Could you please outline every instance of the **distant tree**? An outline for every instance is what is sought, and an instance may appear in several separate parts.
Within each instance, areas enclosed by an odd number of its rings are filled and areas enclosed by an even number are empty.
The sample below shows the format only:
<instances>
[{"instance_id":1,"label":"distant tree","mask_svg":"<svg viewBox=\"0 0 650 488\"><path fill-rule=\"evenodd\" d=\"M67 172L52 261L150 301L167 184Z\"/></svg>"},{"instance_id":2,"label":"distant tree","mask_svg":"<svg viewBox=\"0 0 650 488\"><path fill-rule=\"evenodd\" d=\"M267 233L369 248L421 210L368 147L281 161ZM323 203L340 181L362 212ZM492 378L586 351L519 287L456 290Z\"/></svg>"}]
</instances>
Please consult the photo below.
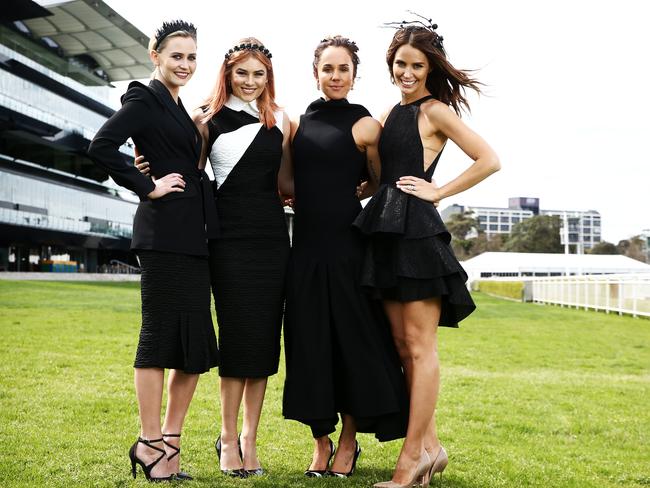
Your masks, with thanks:
<instances>
[{"instance_id":1,"label":"distant tree","mask_svg":"<svg viewBox=\"0 0 650 488\"><path fill-rule=\"evenodd\" d=\"M620 254L617 246L612 243L605 241L601 241L596 244L589 250L589 254L610 255Z\"/></svg>"},{"instance_id":2,"label":"distant tree","mask_svg":"<svg viewBox=\"0 0 650 488\"><path fill-rule=\"evenodd\" d=\"M447 228L454 238L460 240L467 239L468 236L473 230L478 232L479 226L478 220L473 216L473 212L465 211L466 212L452 214L445 224Z\"/></svg>"},{"instance_id":3,"label":"distant tree","mask_svg":"<svg viewBox=\"0 0 650 488\"><path fill-rule=\"evenodd\" d=\"M452 236L452 247L456 255L461 259L470 257L471 252L475 239L467 237L474 232L478 234L479 225L478 220L474 217L472 212L466 211L465 212L452 214L445 224Z\"/></svg>"},{"instance_id":4,"label":"distant tree","mask_svg":"<svg viewBox=\"0 0 650 488\"><path fill-rule=\"evenodd\" d=\"M558 216L551 216L539 215L516 224L512 227L511 234L507 239L504 246L504 251L515 252L546 253L559 253L563 252L560 237L560 220Z\"/></svg>"},{"instance_id":5,"label":"distant tree","mask_svg":"<svg viewBox=\"0 0 650 488\"><path fill-rule=\"evenodd\" d=\"M504 251L504 235L507 240L507 235L503 234L496 234L489 238L487 236L483 231L479 230L479 235L473 240L474 242L470 252L470 257L478 255L484 252L499 252Z\"/></svg>"},{"instance_id":6,"label":"distant tree","mask_svg":"<svg viewBox=\"0 0 650 488\"><path fill-rule=\"evenodd\" d=\"M636 260L643 262L647 262L647 258L643 250L643 246L644 242L640 236L633 236L633 237L619 241L617 246L619 253Z\"/></svg>"}]
</instances>

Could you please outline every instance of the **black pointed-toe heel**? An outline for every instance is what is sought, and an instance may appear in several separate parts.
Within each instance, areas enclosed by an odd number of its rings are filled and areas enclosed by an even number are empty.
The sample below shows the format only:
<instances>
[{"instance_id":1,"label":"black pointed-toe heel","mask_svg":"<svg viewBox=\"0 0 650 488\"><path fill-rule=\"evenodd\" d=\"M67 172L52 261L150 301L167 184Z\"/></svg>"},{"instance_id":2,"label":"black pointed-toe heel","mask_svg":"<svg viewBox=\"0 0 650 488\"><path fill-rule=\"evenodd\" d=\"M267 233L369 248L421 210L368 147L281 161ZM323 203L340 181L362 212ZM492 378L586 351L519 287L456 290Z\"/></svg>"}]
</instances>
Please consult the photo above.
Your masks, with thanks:
<instances>
[{"instance_id":1,"label":"black pointed-toe heel","mask_svg":"<svg viewBox=\"0 0 650 488\"><path fill-rule=\"evenodd\" d=\"M151 474L152 469L163 459L167 456L164 449L154 446L153 443L164 442L162 438L158 439L149 440L138 437L137 441L132 445L129 451L129 456L131 463L131 469L133 478L135 479L137 474L136 464L140 465L147 480L155 482L164 481L170 481L176 478L173 474L167 477L152 477ZM148 465L142 460L136 456L136 450L138 443L142 443L151 449L160 452L160 456Z\"/></svg>"},{"instance_id":2,"label":"black pointed-toe heel","mask_svg":"<svg viewBox=\"0 0 650 488\"><path fill-rule=\"evenodd\" d=\"M168 457L168 461L174 458L175 456L180 455L181 450L180 447L175 446L165 440L164 438L169 437L180 438L182 434L163 434L163 440L164 445L175 451L172 455ZM183 472L184 471L180 471L175 474L176 480L193 480L193 477L187 473Z\"/></svg>"},{"instance_id":3,"label":"black pointed-toe heel","mask_svg":"<svg viewBox=\"0 0 650 488\"><path fill-rule=\"evenodd\" d=\"M355 441L356 445L355 450L353 457L351 469L346 473L337 472L328 470L326 474L327 476L343 478L349 478L354 474L356 466L357 461L361 453L361 449L358 441Z\"/></svg>"},{"instance_id":4,"label":"black pointed-toe heel","mask_svg":"<svg viewBox=\"0 0 650 488\"><path fill-rule=\"evenodd\" d=\"M266 473L262 467L261 467L256 469L248 470L244 469L244 472L247 477L250 476L260 476ZM242 460L243 462L243 452L241 446L241 434L239 434L238 437L238 443L239 453Z\"/></svg>"},{"instance_id":5,"label":"black pointed-toe heel","mask_svg":"<svg viewBox=\"0 0 650 488\"><path fill-rule=\"evenodd\" d=\"M334 455L336 450L333 441L330 439L328 439L330 444L330 455L328 459L326 469L324 470L313 470L307 469L304 473L305 476L310 477L322 477L326 476L327 470L328 472L329 465Z\"/></svg>"},{"instance_id":6,"label":"black pointed-toe heel","mask_svg":"<svg viewBox=\"0 0 650 488\"><path fill-rule=\"evenodd\" d=\"M246 478L246 472L242 469L223 469L219 468L224 475L236 478ZM220 435L215 443L215 447L217 454L219 462L220 464L222 444L221 441L221 437Z\"/></svg>"}]
</instances>

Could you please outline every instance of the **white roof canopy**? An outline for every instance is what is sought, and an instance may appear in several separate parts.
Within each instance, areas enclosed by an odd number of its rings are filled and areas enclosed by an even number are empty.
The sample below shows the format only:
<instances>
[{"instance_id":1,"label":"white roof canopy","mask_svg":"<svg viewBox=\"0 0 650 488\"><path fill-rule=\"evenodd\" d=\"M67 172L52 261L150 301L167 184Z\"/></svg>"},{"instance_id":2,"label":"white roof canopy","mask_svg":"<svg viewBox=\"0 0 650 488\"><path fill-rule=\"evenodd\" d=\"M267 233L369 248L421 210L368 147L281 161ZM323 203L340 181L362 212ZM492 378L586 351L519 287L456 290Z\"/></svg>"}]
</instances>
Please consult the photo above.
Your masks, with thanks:
<instances>
[{"instance_id":1,"label":"white roof canopy","mask_svg":"<svg viewBox=\"0 0 650 488\"><path fill-rule=\"evenodd\" d=\"M493 273L549 273L576 274L625 273L637 273L650 272L650 265L641 262L622 255L561 254L539 253L491 252L486 252L467 260L462 263L468 274Z\"/></svg>"},{"instance_id":2,"label":"white roof canopy","mask_svg":"<svg viewBox=\"0 0 650 488\"><path fill-rule=\"evenodd\" d=\"M101 0L72 0L54 3L42 2L41 4L54 15L23 20L35 37L49 37L61 47L66 57L85 55L91 56L108 75L111 81L120 81L147 78L152 70L147 51L148 37L118 14Z\"/></svg>"}]
</instances>

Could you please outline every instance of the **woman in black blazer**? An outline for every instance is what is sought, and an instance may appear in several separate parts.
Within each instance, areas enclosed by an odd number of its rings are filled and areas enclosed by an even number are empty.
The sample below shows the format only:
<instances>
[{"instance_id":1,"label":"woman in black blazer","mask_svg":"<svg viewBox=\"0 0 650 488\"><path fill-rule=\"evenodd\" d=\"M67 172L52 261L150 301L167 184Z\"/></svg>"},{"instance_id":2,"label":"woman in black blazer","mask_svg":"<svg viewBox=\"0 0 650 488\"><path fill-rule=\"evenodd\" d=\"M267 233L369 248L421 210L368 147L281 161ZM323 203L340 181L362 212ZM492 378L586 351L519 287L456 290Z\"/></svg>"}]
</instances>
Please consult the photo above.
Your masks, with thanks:
<instances>
[{"instance_id":1,"label":"woman in black blazer","mask_svg":"<svg viewBox=\"0 0 650 488\"><path fill-rule=\"evenodd\" d=\"M187 83L196 68L196 28L182 20L163 24L149 44L150 56L156 68L149 86L133 81L122 99L122 107L101 128L89 147L89 156L119 184L135 192L141 200L135 215L131 248L137 253L141 266L142 324L135 362L135 383L141 422L140 436L129 452L133 476L136 477L136 463L141 465L147 479L189 478L179 468L180 436L182 425L200 374L218 365L217 343L210 313L210 284L207 239L216 237L216 212L207 175L198 169L202 139L178 96L179 88ZM119 148L131 137L137 148L149 160L151 178L144 176L119 153ZM165 367L169 369L167 406L164 424L161 429L160 416Z\"/></svg>"}]
</instances>

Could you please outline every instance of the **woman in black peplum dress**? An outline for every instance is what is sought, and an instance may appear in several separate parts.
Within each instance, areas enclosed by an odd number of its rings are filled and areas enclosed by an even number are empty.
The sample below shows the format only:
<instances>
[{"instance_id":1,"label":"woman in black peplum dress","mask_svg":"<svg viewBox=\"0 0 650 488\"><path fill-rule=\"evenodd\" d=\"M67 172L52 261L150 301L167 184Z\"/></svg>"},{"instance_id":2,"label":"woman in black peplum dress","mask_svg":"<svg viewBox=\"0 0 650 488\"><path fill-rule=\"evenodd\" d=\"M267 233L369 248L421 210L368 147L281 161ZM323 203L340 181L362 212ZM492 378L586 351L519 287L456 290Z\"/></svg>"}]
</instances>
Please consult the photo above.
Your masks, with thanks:
<instances>
[{"instance_id":1,"label":"woman in black peplum dress","mask_svg":"<svg viewBox=\"0 0 650 488\"><path fill-rule=\"evenodd\" d=\"M407 396L398 356L391 342L388 324L380 306L367 298L360 287L359 276L363 255L363 242L360 234L350 226L362 208L355 192L360 179L366 179L366 166L375 174L378 163L376 145L381 128L364 107L348 103L346 98L355 76L358 61L356 45L347 39L338 36L322 40L315 52L314 73L325 98L314 101L297 124L292 124L294 163L295 195L293 243L288 275L287 299L284 329L286 365L283 411L285 417L309 425L316 441L312 463L305 474L309 476L322 476L327 473L342 476L351 475L361 450L355 440L356 432L373 432L380 441L404 437L406 423ZM328 466L335 449L328 436L334 430L341 413L343 425L335 460Z\"/></svg>"},{"instance_id":2,"label":"woman in black peplum dress","mask_svg":"<svg viewBox=\"0 0 650 488\"><path fill-rule=\"evenodd\" d=\"M468 87L479 92L478 84L464 72L456 69L448 62L435 25L425 26L417 21L398 29L387 52L387 61L393 82L400 88L402 99L387 116L379 145L382 167L380 188L355 221L355 225L371 237L364 262L362 283L377 297L381 298L390 321L394 340L402 360L410 392L410 410L408 430L392 480L376 484L376 487L409 487L416 483L427 486L432 475L443 471L447 464L447 456L436 435L434 415L439 389L439 362L437 352L437 326L454 327L474 310L475 306L465 286L467 277L450 247L450 237L435 207L441 199L468 189L499 169L499 159L486 142L463 123L458 116L461 106L468 107L462 91ZM449 138L475 161L465 172L439 189L431 179L444 146Z\"/></svg>"}]
</instances>

